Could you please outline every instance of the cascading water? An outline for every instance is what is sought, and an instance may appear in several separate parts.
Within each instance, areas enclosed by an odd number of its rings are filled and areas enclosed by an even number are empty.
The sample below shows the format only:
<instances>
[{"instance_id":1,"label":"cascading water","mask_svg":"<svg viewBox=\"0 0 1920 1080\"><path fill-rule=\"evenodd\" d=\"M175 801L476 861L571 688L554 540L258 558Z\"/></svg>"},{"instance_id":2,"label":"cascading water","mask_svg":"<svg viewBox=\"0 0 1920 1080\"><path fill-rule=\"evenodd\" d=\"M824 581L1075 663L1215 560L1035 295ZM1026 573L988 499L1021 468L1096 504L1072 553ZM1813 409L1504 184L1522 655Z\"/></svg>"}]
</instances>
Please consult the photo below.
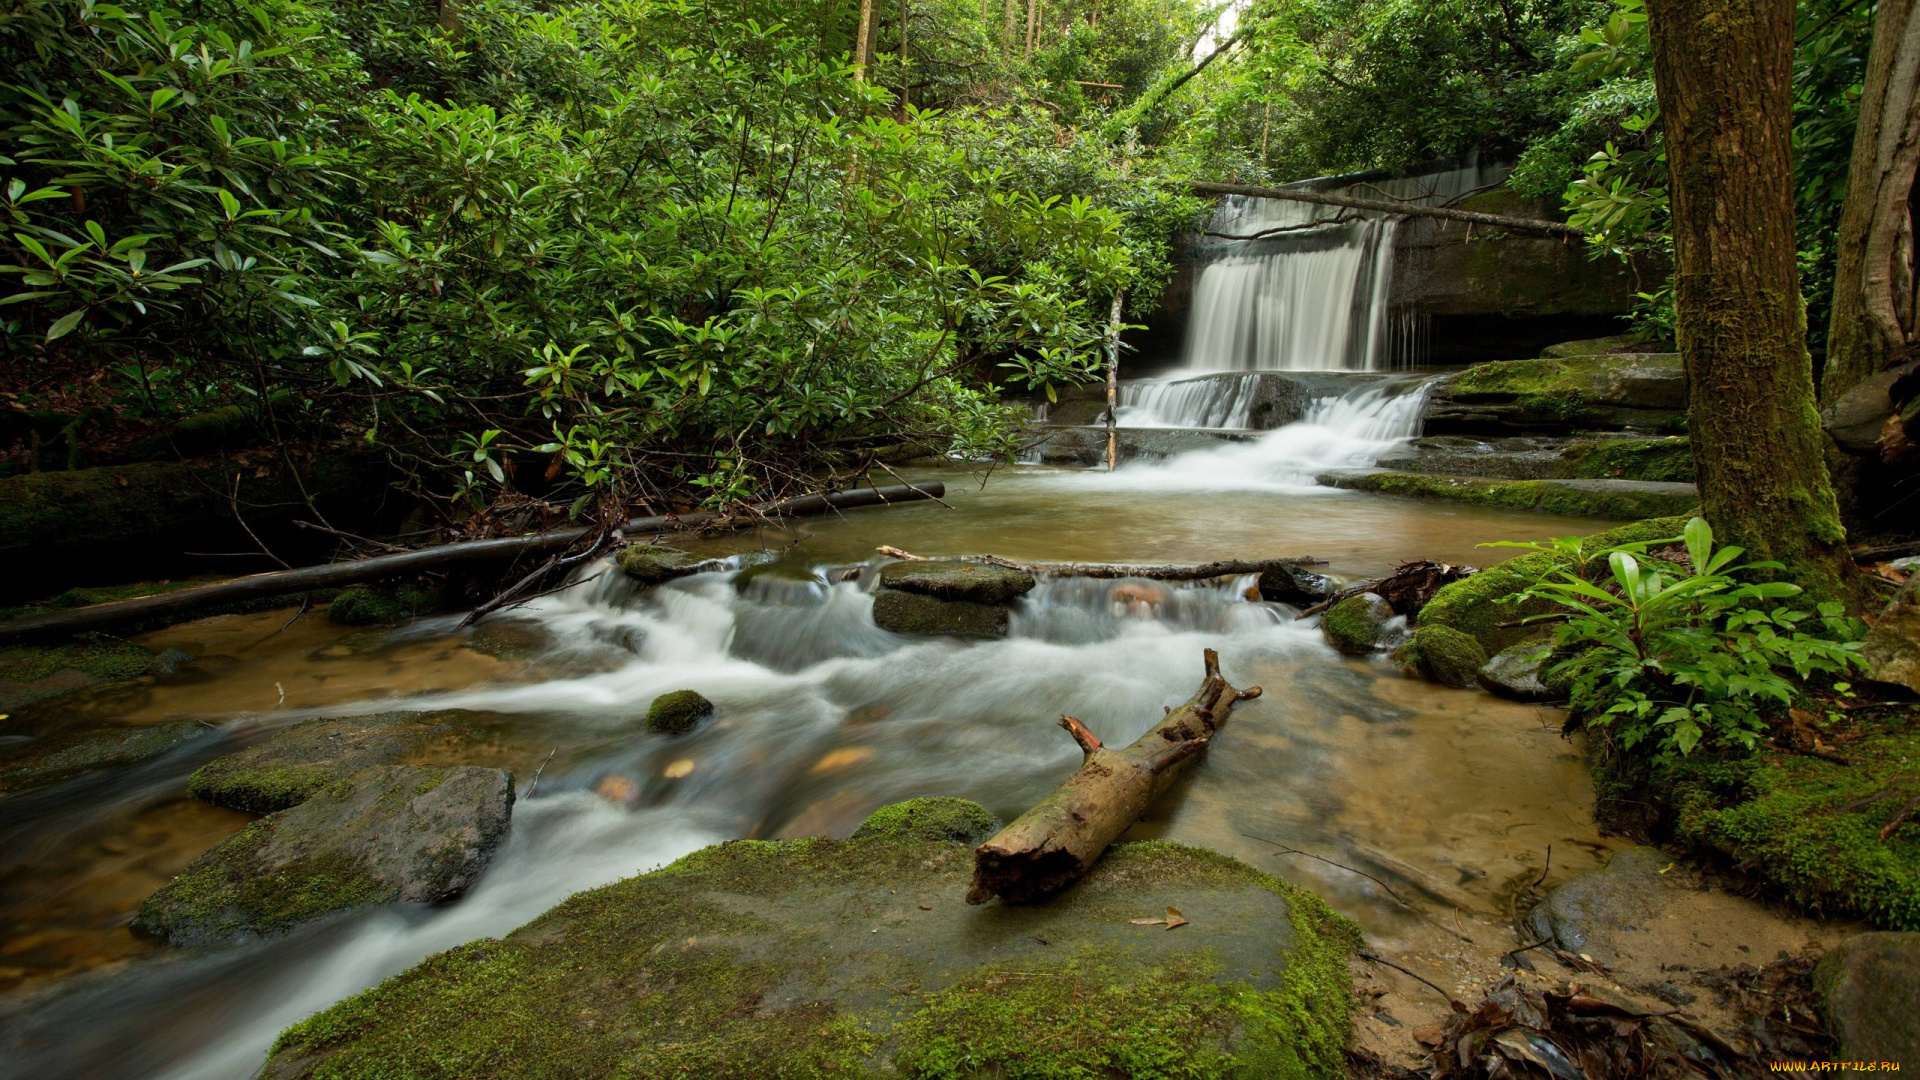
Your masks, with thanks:
<instances>
[{"instance_id":1,"label":"cascading water","mask_svg":"<svg viewBox=\"0 0 1920 1080\"><path fill-rule=\"evenodd\" d=\"M1244 429L1251 426L1251 414L1259 388L1259 378L1256 374L1236 377L1137 381L1124 384L1119 388L1118 425L1132 428L1175 428Z\"/></svg>"}]
</instances>

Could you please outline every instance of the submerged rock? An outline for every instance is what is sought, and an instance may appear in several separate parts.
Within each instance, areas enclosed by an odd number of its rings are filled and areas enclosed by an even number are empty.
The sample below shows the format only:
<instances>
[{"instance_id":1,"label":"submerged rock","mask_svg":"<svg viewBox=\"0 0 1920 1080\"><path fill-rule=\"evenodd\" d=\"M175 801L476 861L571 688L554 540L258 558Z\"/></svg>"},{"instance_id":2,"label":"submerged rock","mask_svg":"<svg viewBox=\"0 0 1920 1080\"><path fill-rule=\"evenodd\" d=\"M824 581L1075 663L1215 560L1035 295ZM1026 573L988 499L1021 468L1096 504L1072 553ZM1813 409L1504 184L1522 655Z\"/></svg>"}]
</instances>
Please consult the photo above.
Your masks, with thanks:
<instances>
[{"instance_id":1,"label":"submerged rock","mask_svg":"<svg viewBox=\"0 0 1920 1080\"><path fill-rule=\"evenodd\" d=\"M132 678L153 671L156 657L150 650L130 642L101 635L88 635L85 639L65 644L46 646L22 646L0 649L0 713L10 712L98 684Z\"/></svg>"},{"instance_id":2,"label":"submerged rock","mask_svg":"<svg viewBox=\"0 0 1920 1080\"><path fill-rule=\"evenodd\" d=\"M979 604L1001 603L1025 594L1035 587L1035 577L1023 570L992 565L941 560L893 562L879 570L882 587L953 601L967 601Z\"/></svg>"},{"instance_id":3,"label":"submerged rock","mask_svg":"<svg viewBox=\"0 0 1920 1080\"><path fill-rule=\"evenodd\" d=\"M982 843L999 830L1001 824L983 807L974 801L953 797L923 797L885 806L874 812L852 833L853 839L876 838L898 840L952 842L974 845Z\"/></svg>"},{"instance_id":4,"label":"submerged rock","mask_svg":"<svg viewBox=\"0 0 1920 1080\"><path fill-rule=\"evenodd\" d=\"M511 775L499 769L395 766L366 770L330 786L297 805L257 821L204 854L143 903L132 924L135 931L179 946L277 933L330 914L366 905L444 900L459 895L474 882L507 830L514 797Z\"/></svg>"},{"instance_id":5,"label":"submerged rock","mask_svg":"<svg viewBox=\"0 0 1920 1080\"><path fill-rule=\"evenodd\" d=\"M1815 970L1814 983L1821 997L1829 1030L1839 1043L1840 1059L1853 1061L1904 1062L1920 1061L1920 933L1874 932L1851 937L1826 955Z\"/></svg>"},{"instance_id":6,"label":"submerged rock","mask_svg":"<svg viewBox=\"0 0 1920 1080\"><path fill-rule=\"evenodd\" d=\"M641 1077L908 1076L1140 1076L1176 1061L1184 1077L1342 1077L1351 1003L1345 963L1359 931L1317 898L1223 855L1161 842L1119 845L1073 889L1043 906L965 905L973 859L963 844L867 836L853 840L736 841L702 850L660 870L579 894L502 940L479 941L451 950L295 1026L281 1036L262 1075L276 1079L384 1074L445 1077L498 1075L531 1060L568 1075ZM1162 917L1173 906L1190 922L1175 931L1134 921Z\"/></svg>"},{"instance_id":7,"label":"submerged rock","mask_svg":"<svg viewBox=\"0 0 1920 1080\"><path fill-rule=\"evenodd\" d=\"M872 617L880 628L898 633L935 636L987 638L1006 637L1010 628L1010 611L1003 605L941 599L927 595L883 588L875 592Z\"/></svg>"},{"instance_id":8,"label":"submerged rock","mask_svg":"<svg viewBox=\"0 0 1920 1080\"><path fill-rule=\"evenodd\" d=\"M464 715L453 711L438 713L395 712L362 717L306 721L275 733L255 745L218 758L201 767L189 780L188 794L212 804L264 815L299 804L336 782L370 766L399 764L453 730L453 721Z\"/></svg>"},{"instance_id":9,"label":"submerged rock","mask_svg":"<svg viewBox=\"0 0 1920 1080\"><path fill-rule=\"evenodd\" d=\"M1405 669L1438 684L1458 688L1466 688L1475 685L1477 673L1488 661L1486 652L1472 636L1444 626L1424 626L1416 629L1412 637L1395 651L1393 659Z\"/></svg>"},{"instance_id":10,"label":"submerged rock","mask_svg":"<svg viewBox=\"0 0 1920 1080\"><path fill-rule=\"evenodd\" d=\"M486 620L476 627L465 646L484 655L505 660L524 660L550 650L554 644L553 634L542 623L529 619Z\"/></svg>"},{"instance_id":11,"label":"submerged rock","mask_svg":"<svg viewBox=\"0 0 1920 1080\"><path fill-rule=\"evenodd\" d=\"M645 724L651 731L678 736L689 732L702 720L716 712L713 703L694 690L681 690L660 695L652 701L645 718Z\"/></svg>"},{"instance_id":12,"label":"submerged rock","mask_svg":"<svg viewBox=\"0 0 1920 1080\"><path fill-rule=\"evenodd\" d=\"M1529 915L1526 923L1536 938L1549 938L1567 952L1587 955L1601 964L1612 964L1617 958L1613 936L1654 918L1678 880L1671 882L1661 873L1675 862L1669 855L1651 847L1634 847L1616 853L1603 868L1578 875L1552 891Z\"/></svg>"},{"instance_id":13,"label":"submerged rock","mask_svg":"<svg viewBox=\"0 0 1920 1080\"><path fill-rule=\"evenodd\" d=\"M692 573L701 560L689 553L678 549L659 545L636 544L621 550L615 558L617 565L630 577L644 585L652 585Z\"/></svg>"},{"instance_id":14,"label":"submerged rock","mask_svg":"<svg viewBox=\"0 0 1920 1080\"><path fill-rule=\"evenodd\" d=\"M328 620L340 625L355 626L387 625L434 612L444 604L445 598L438 588L415 585L396 586L380 583L350 586L338 594L328 605Z\"/></svg>"},{"instance_id":15,"label":"submerged rock","mask_svg":"<svg viewBox=\"0 0 1920 1080\"><path fill-rule=\"evenodd\" d=\"M1391 607L1383 598L1371 593L1364 593L1341 601L1328 609L1321 617L1321 628L1326 639L1336 650L1351 655L1365 655L1379 648L1386 622L1394 616Z\"/></svg>"},{"instance_id":16,"label":"submerged rock","mask_svg":"<svg viewBox=\"0 0 1920 1080\"><path fill-rule=\"evenodd\" d=\"M194 720L145 727L115 728L59 735L8 748L0 757L0 794L53 783L99 768L127 765L159 756L209 732L207 728Z\"/></svg>"},{"instance_id":17,"label":"submerged rock","mask_svg":"<svg viewBox=\"0 0 1920 1080\"><path fill-rule=\"evenodd\" d=\"M1555 695L1542 679L1542 670L1552 658L1552 645L1546 642L1532 642L1511 646L1494 655L1475 674L1481 687L1496 695L1518 701L1533 702L1552 700Z\"/></svg>"},{"instance_id":18,"label":"submerged rock","mask_svg":"<svg viewBox=\"0 0 1920 1080\"><path fill-rule=\"evenodd\" d=\"M1870 677L1876 681L1903 686L1920 692L1920 574L1916 574L1898 591L1869 632L1862 647L1862 656L1868 665Z\"/></svg>"}]
</instances>

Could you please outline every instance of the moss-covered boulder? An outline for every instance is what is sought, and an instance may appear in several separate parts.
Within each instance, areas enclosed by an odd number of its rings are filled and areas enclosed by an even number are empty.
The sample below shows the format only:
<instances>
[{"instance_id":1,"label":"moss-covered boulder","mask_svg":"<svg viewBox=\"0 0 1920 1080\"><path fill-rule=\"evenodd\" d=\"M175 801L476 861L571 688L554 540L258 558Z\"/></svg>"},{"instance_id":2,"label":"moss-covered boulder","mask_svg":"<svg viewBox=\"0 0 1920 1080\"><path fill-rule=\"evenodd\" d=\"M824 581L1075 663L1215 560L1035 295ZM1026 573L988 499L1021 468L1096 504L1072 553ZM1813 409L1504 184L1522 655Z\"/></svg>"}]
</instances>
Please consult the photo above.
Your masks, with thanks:
<instances>
[{"instance_id":1,"label":"moss-covered boulder","mask_svg":"<svg viewBox=\"0 0 1920 1080\"><path fill-rule=\"evenodd\" d=\"M1471 636L1445 626L1421 626L1395 651L1393 658L1404 670L1444 686L1463 688L1475 686L1480 669L1489 661L1483 647Z\"/></svg>"},{"instance_id":2,"label":"moss-covered boulder","mask_svg":"<svg viewBox=\"0 0 1920 1080\"><path fill-rule=\"evenodd\" d=\"M445 900L460 894L475 881L506 832L515 795L510 774L498 769L392 766L367 770L332 785L295 806L263 818L211 849L144 902L132 923L136 932L179 946L279 933L308 921L352 908L389 903Z\"/></svg>"},{"instance_id":3,"label":"moss-covered boulder","mask_svg":"<svg viewBox=\"0 0 1920 1080\"><path fill-rule=\"evenodd\" d=\"M685 551L660 545L636 544L621 550L615 558L617 565L631 578L642 584L649 586L692 573L702 560Z\"/></svg>"},{"instance_id":4,"label":"moss-covered boulder","mask_svg":"<svg viewBox=\"0 0 1920 1080\"><path fill-rule=\"evenodd\" d=\"M1900 1062L1920 1061L1920 933L1868 933L1849 938L1823 957L1813 976L1829 1029L1839 1044L1840 1059L1851 1061Z\"/></svg>"},{"instance_id":5,"label":"moss-covered boulder","mask_svg":"<svg viewBox=\"0 0 1920 1080\"><path fill-rule=\"evenodd\" d=\"M880 570L880 581L883 587L941 599L986 604L1002 603L1031 591L1036 583L1032 575L1023 570L992 565L943 560L891 562Z\"/></svg>"},{"instance_id":6,"label":"moss-covered boulder","mask_svg":"<svg viewBox=\"0 0 1920 1080\"><path fill-rule=\"evenodd\" d=\"M679 735L691 731L702 720L716 712L713 703L694 690L681 690L660 695L652 701L644 720L648 729L662 734Z\"/></svg>"},{"instance_id":7,"label":"moss-covered boulder","mask_svg":"<svg viewBox=\"0 0 1920 1080\"><path fill-rule=\"evenodd\" d=\"M974 801L953 797L923 797L889 805L876 810L853 833L854 839L875 838L901 840L954 842L973 845L981 844L999 830L1001 824L983 807Z\"/></svg>"},{"instance_id":8,"label":"moss-covered boulder","mask_svg":"<svg viewBox=\"0 0 1920 1080\"><path fill-rule=\"evenodd\" d=\"M440 955L283 1032L262 1075L281 1080L379 1075L434 1080L496 1075L759 1080L765 1077L1075 1077L1292 1078L1344 1076L1351 999L1345 964L1358 930L1311 895L1222 855L1160 842L1119 845L1074 889L1042 906L966 905L973 858L964 844L870 837L850 840L737 841L697 852L661 870L577 895L504 939L475 942ZM1176 931L1132 921L1162 915L1173 906L1190 921Z\"/></svg>"},{"instance_id":9,"label":"moss-covered boulder","mask_svg":"<svg viewBox=\"0 0 1920 1080\"><path fill-rule=\"evenodd\" d=\"M1613 438L1578 441L1563 449L1550 474L1558 478L1608 478L1640 481L1693 484L1696 479L1690 440L1682 435L1655 438Z\"/></svg>"},{"instance_id":10,"label":"moss-covered boulder","mask_svg":"<svg viewBox=\"0 0 1920 1080\"><path fill-rule=\"evenodd\" d=\"M123 640L102 635L90 635L84 639L53 646L22 646L0 649L0 713L7 713L94 685L135 677L150 672L156 656L144 647Z\"/></svg>"},{"instance_id":11,"label":"moss-covered boulder","mask_svg":"<svg viewBox=\"0 0 1920 1080\"><path fill-rule=\"evenodd\" d=\"M265 815L294 806L367 767L409 762L429 744L453 734L463 713L453 711L434 713L394 712L361 717L312 720L272 733L254 745L210 761L193 774L188 783L188 793L208 803Z\"/></svg>"},{"instance_id":12,"label":"moss-covered boulder","mask_svg":"<svg viewBox=\"0 0 1920 1080\"><path fill-rule=\"evenodd\" d=\"M1010 611L1004 605L940 599L934 596L883 588L875 593L872 612L876 624L883 629L898 633L929 636L952 636L978 638L1006 637L1010 628Z\"/></svg>"},{"instance_id":13,"label":"moss-covered boulder","mask_svg":"<svg viewBox=\"0 0 1920 1080\"><path fill-rule=\"evenodd\" d=\"M120 727L62 734L6 747L0 754L0 794L58 782L96 769L128 765L159 756L209 734L209 729L194 720L142 727Z\"/></svg>"},{"instance_id":14,"label":"moss-covered boulder","mask_svg":"<svg viewBox=\"0 0 1920 1080\"><path fill-rule=\"evenodd\" d=\"M1502 508L1590 518L1630 519L1691 514L1699 504L1699 496L1693 484L1607 479L1553 479L1511 480L1356 468L1328 470L1317 475L1317 482L1331 487L1406 497L1471 503Z\"/></svg>"},{"instance_id":15,"label":"moss-covered boulder","mask_svg":"<svg viewBox=\"0 0 1920 1080\"><path fill-rule=\"evenodd\" d=\"M1351 655L1364 655L1376 651L1380 646L1387 621L1393 617L1391 606L1382 598L1371 592L1343 599L1322 614L1320 625L1325 639L1338 651Z\"/></svg>"},{"instance_id":16,"label":"moss-covered boulder","mask_svg":"<svg viewBox=\"0 0 1920 1080\"><path fill-rule=\"evenodd\" d=\"M351 586L341 591L328 605L328 620L340 625L355 626L388 625L434 612L443 606L445 599L440 589L421 585L394 585L387 582Z\"/></svg>"},{"instance_id":17,"label":"moss-covered boulder","mask_svg":"<svg viewBox=\"0 0 1920 1080\"><path fill-rule=\"evenodd\" d=\"M1543 677L1543 670L1550 666L1553 648L1549 642L1537 641L1510 646L1490 658L1476 673L1476 679L1482 687L1495 695L1517 701L1534 702L1553 700L1556 696Z\"/></svg>"},{"instance_id":18,"label":"moss-covered boulder","mask_svg":"<svg viewBox=\"0 0 1920 1080\"><path fill-rule=\"evenodd\" d=\"M1443 587L1419 612L1418 621L1421 626L1448 626L1476 638L1491 654L1539 634L1537 627L1500 626L1533 615L1550 613L1559 609L1544 600L1518 604L1504 602L1547 574L1575 567L1572 558L1556 553L1529 553L1492 566L1471 577ZM1584 550L1590 554L1623 544L1680 537L1686 518L1669 517L1640 521L1584 538ZM1604 571L1604 561L1590 560L1587 567L1595 574Z\"/></svg>"},{"instance_id":19,"label":"moss-covered boulder","mask_svg":"<svg viewBox=\"0 0 1920 1080\"><path fill-rule=\"evenodd\" d=\"M1535 434L1565 434L1581 431L1624 430L1665 434L1685 431L1686 377L1678 354L1637 352L1548 357L1478 364L1442 379L1430 394L1423 430L1430 435L1505 436Z\"/></svg>"}]
</instances>

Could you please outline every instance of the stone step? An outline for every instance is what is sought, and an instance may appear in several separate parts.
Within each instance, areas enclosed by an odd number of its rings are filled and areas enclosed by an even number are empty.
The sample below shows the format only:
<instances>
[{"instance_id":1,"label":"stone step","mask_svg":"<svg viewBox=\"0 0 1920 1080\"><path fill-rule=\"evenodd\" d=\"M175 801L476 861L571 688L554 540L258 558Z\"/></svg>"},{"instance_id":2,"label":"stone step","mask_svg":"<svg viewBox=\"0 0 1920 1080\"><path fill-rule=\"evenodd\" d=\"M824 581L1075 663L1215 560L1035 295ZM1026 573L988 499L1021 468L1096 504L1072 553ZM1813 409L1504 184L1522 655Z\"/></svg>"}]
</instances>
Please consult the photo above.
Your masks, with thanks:
<instances>
[{"instance_id":1,"label":"stone step","mask_svg":"<svg viewBox=\"0 0 1920 1080\"><path fill-rule=\"evenodd\" d=\"M1158 461L1182 453L1215 447L1227 442L1242 442L1257 439L1262 432L1234 429L1117 428L1117 451L1121 461L1141 460ZM1106 462L1107 428L1096 425L1046 425L1027 429L1030 439L1042 440L1034 448L1043 464L1092 466Z\"/></svg>"},{"instance_id":2,"label":"stone step","mask_svg":"<svg viewBox=\"0 0 1920 1080\"><path fill-rule=\"evenodd\" d=\"M1580 517L1631 520L1688 514L1698 509L1699 497L1694 484L1606 479L1550 479L1508 480L1397 471L1383 468L1329 470L1316 475L1316 481L1325 486L1381 494L1454 501Z\"/></svg>"}]
</instances>

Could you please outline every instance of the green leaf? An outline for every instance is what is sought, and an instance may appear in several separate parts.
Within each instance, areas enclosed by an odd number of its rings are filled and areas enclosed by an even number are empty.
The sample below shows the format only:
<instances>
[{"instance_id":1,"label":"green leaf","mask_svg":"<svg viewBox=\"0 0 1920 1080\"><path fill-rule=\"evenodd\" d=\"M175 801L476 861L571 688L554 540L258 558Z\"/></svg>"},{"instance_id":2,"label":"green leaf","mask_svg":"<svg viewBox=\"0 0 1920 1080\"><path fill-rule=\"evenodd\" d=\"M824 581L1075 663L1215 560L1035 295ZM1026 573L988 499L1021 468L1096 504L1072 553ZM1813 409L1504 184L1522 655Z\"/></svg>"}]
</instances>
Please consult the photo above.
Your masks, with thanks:
<instances>
[{"instance_id":1,"label":"green leaf","mask_svg":"<svg viewBox=\"0 0 1920 1080\"><path fill-rule=\"evenodd\" d=\"M50 342L66 335L78 325L86 313L87 309L83 307L75 310L62 317L49 327L45 340Z\"/></svg>"}]
</instances>

